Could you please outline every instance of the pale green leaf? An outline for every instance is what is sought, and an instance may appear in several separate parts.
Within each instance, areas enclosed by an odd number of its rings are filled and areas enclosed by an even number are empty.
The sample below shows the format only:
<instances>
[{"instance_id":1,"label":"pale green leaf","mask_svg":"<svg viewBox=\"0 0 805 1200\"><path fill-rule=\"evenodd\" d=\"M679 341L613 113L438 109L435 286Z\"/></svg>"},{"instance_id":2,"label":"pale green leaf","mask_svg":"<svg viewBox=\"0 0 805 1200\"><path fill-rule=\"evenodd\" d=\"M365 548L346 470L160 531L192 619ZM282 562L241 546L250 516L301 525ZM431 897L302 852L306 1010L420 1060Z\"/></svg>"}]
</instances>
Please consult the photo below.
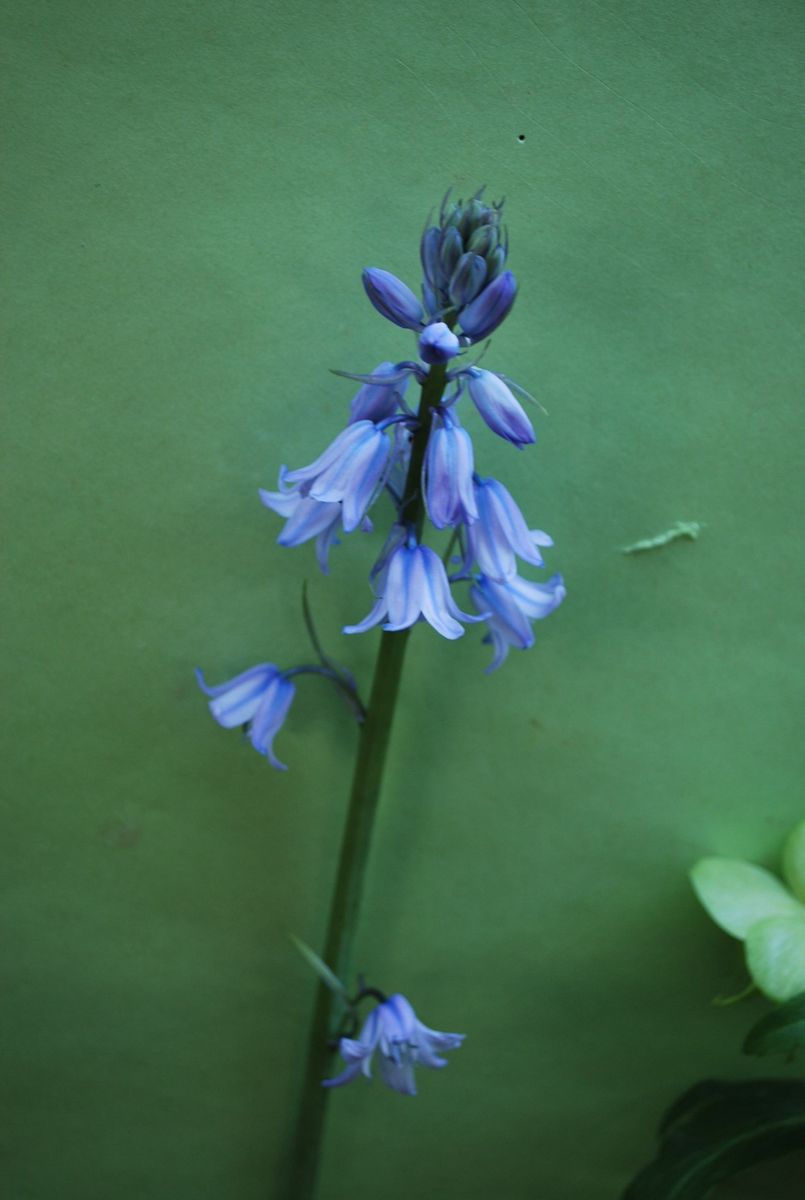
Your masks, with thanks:
<instances>
[{"instance_id":1,"label":"pale green leaf","mask_svg":"<svg viewBox=\"0 0 805 1200\"><path fill-rule=\"evenodd\" d=\"M744 861L715 857L700 859L690 871L691 881L699 899L714 921L732 936L743 939L754 924L769 917L787 915L805 915L805 909L774 875L765 869Z\"/></svg>"},{"instance_id":2,"label":"pale green leaf","mask_svg":"<svg viewBox=\"0 0 805 1200\"><path fill-rule=\"evenodd\" d=\"M783 1002L805 991L805 913L801 912L797 915L770 917L753 925L746 936L746 959L749 972L761 991L772 1000Z\"/></svg>"},{"instance_id":3,"label":"pale green leaf","mask_svg":"<svg viewBox=\"0 0 805 1200\"><path fill-rule=\"evenodd\" d=\"M792 891L803 904L805 904L805 821L801 821L789 835L784 847L782 867L784 876Z\"/></svg>"}]
</instances>

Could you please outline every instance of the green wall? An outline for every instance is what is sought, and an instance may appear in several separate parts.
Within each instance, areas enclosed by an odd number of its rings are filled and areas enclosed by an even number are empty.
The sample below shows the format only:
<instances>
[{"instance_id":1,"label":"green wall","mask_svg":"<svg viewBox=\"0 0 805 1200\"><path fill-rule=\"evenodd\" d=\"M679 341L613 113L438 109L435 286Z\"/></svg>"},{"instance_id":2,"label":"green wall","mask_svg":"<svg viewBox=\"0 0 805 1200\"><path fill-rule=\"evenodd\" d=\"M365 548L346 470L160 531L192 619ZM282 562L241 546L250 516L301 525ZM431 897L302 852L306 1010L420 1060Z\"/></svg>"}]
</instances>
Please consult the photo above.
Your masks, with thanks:
<instances>
[{"instance_id":1,"label":"green wall","mask_svg":"<svg viewBox=\"0 0 805 1200\"><path fill-rule=\"evenodd\" d=\"M256 503L257 486L274 487L279 463L308 463L341 427L353 386L327 373L411 355L410 335L382 321L362 296L360 268L379 264L416 283L418 232L446 185L504 195L520 299L486 359L533 391L548 410L537 447L520 455L470 421L482 472L504 478L533 522L555 535L548 565L567 576L568 601L539 631L538 646L488 678L477 630L451 645L423 626L413 636L357 953L378 986L408 993L429 1025L469 1033L445 1072L424 1077L416 1101L362 1085L334 1094L321 1200L428 1197L444 1200L603 1200L649 1158L661 1109L694 1078L769 1073L736 1052L763 1001L716 1010L710 999L744 985L740 951L697 908L684 873L698 855L721 852L774 865L785 833L802 815L802 547L802 6L799 0L531 0L438 7L420 0L313 4L248 0L29 0L3 5L7 70L6 263L8 560L14 595L7 618L4 802L2 1151L10 1200L269 1200L291 1121L314 985L286 932L320 943L356 737L347 711L314 680L305 680L277 748L291 769L282 776L211 721L191 673L201 663L215 682L266 658L288 665L309 656L298 603L304 578L326 641L366 682L378 636L346 639L337 631L369 610L366 575L379 541L357 535L335 552L329 581L316 574L312 550L276 547L277 520ZM626 558L618 548L683 519L705 523L701 539ZM724 1189L723 1196L769 1197L761 1175ZM780 1197L798 1194L793 1159L777 1182Z\"/></svg>"}]
</instances>

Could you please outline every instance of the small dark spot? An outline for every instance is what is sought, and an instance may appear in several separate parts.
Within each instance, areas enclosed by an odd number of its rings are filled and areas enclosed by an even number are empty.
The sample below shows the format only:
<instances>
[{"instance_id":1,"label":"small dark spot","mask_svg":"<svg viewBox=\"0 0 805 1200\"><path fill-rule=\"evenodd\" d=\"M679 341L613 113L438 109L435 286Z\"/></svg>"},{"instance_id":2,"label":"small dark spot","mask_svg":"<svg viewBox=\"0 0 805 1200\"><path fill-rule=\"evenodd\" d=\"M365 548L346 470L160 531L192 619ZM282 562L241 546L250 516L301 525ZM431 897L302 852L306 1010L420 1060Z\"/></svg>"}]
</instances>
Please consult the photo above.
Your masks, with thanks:
<instances>
[{"instance_id":1,"label":"small dark spot","mask_svg":"<svg viewBox=\"0 0 805 1200\"><path fill-rule=\"evenodd\" d=\"M531 726L536 729L542 729L542 724L537 718L532 716L529 720Z\"/></svg>"},{"instance_id":2,"label":"small dark spot","mask_svg":"<svg viewBox=\"0 0 805 1200\"><path fill-rule=\"evenodd\" d=\"M519 133L517 140L521 143L525 141L525 135L521 133L520 135Z\"/></svg>"}]
</instances>

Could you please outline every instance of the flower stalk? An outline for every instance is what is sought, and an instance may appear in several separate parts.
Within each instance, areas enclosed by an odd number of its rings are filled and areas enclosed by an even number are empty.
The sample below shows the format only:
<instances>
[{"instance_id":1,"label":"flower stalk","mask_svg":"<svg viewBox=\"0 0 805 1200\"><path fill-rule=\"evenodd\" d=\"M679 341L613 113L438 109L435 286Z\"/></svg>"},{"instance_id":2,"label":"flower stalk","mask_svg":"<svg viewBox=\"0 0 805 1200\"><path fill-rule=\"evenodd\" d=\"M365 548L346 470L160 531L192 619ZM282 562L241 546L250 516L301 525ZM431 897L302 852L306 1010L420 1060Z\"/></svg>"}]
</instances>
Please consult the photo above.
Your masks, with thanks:
<instances>
[{"instance_id":1,"label":"flower stalk","mask_svg":"<svg viewBox=\"0 0 805 1200\"><path fill-rule=\"evenodd\" d=\"M322 958L338 978L348 982L352 974L352 953L376 813L410 628L382 633L365 720L361 725L356 762ZM316 1190L329 1092L321 1085L330 1070L337 1024L343 1010L343 1000L319 982L314 1007L285 1193L289 1200L313 1200ZM414 528L419 538L425 517L420 482L431 424L429 411L440 403L446 384L446 365L433 364L423 383L399 519Z\"/></svg>"}]
</instances>

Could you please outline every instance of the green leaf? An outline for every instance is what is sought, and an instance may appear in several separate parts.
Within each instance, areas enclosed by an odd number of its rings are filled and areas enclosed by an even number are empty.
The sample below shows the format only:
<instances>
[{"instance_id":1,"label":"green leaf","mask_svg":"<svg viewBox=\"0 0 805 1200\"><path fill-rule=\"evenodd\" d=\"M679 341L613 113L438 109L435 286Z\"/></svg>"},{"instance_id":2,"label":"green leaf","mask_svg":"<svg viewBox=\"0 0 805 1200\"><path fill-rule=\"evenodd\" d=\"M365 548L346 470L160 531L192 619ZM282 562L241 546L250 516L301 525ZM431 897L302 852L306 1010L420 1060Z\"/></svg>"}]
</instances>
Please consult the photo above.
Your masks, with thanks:
<instances>
[{"instance_id":1,"label":"green leaf","mask_svg":"<svg viewBox=\"0 0 805 1200\"><path fill-rule=\"evenodd\" d=\"M753 925L747 934L745 946L747 967L758 988L769 998L779 1002L787 1001L805 990L805 909L801 905L796 915L770 917Z\"/></svg>"},{"instance_id":2,"label":"green leaf","mask_svg":"<svg viewBox=\"0 0 805 1200\"><path fill-rule=\"evenodd\" d=\"M789 1055L805 1044L805 992L797 995L765 1016L752 1027L747 1035L743 1045L743 1052L750 1055L781 1054Z\"/></svg>"},{"instance_id":3,"label":"green leaf","mask_svg":"<svg viewBox=\"0 0 805 1200\"><path fill-rule=\"evenodd\" d=\"M640 1172L623 1194L622 1200L696 1200L708 1196L717 1183L756 1163L805 1147L805 1082L772 1079L741 1082L705 1081L697 1084L681 1096L664 1117L660 1131L660 1150L655 1160Z\"/></svg>"},{"instance_id":4,"label":"green leaf","mask_svg":"<svg viewBox=\"0 0 805 1200\"><path fill-rule=\"evenodd\" d=\"M769 917L804 913L803 907L775 876L765 869L743 861L717 857L699 859L690 872L691 882L701 902L713 919L727 932L738 938L745 938L749 929L757 922Z\"/></svg>"},{"instance_id":5,"label":"green leaf","mask_svg":"<svg viewBox=\"0 0 805 1200\"><path fill-rule=\"evenodd\" d=\"M334 992L347 1000L348 996L347 989L334 973L312 948L293 934L288 934L290 939L324 984Z\"/></svg>"},{"instance_id":6,"label":"green leaf","mask_svg":"<svg viewBox=\"0 0 805 1200\"><path fill-rule=\"evenodd\" d=\"M801 902L805 905L805 821L801 821L788 836L783 851L782 868L784 877L792 891Z\"/></svg>"}]
</instances>

